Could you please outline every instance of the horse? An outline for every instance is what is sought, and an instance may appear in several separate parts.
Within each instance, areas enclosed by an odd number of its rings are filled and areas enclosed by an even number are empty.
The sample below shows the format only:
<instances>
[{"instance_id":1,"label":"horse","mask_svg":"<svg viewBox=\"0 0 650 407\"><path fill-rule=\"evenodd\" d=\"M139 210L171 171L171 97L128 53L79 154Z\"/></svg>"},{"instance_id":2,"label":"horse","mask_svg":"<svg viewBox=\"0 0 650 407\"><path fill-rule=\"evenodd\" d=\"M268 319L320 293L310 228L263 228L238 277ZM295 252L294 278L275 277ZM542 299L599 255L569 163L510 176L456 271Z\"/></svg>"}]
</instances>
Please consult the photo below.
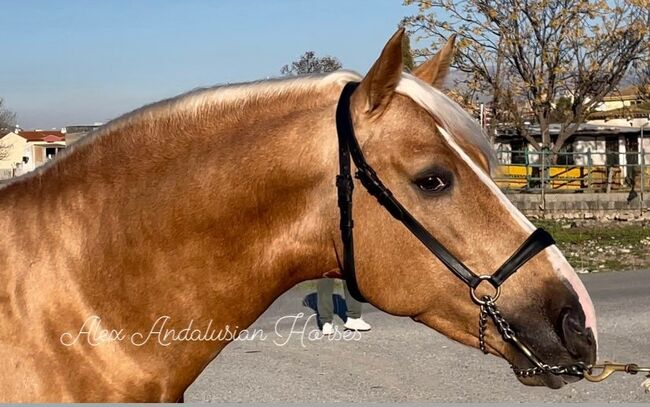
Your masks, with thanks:
<instances>
[{"instance_id":1,"label":"horse","mask_svg":"<svg viewBox=\"0 0 650 407\"><path fill-rule=\"evenodd\" d=\"M506 198L489 176L495 170L492 147L477 122L439 89L448 71L454 47L453 40L411 73L402 71L402 29L391 38L365 77L350 71L200 89L138 109L101 127L48 164L1 187L0 198L0 398L4 402L175 401L231 340L233 335L207 340L156 341L149 338L163 315L165 328L179 333L191 320L195 327L210 321L212 329L240 332L253 323L276 298L299 282L319 278L341 269L336 256L341 250L336 186L338 148L335 113L342 88L351 82L360 82L350 97L350 115L363 153L392 192L445 247L471 269L487 273L499 266L535 228ZM477 349L482 338L485 350L519 368L529 367L531 362L492 328L480 339L476 327L480 311L458 279L367 193L358 192L352 197L355 209L356 282L366 300L384 312L413 319L467 346ZM540 252L504 283L499 308L520 337L538 356L551 364L594 363L597 347L595 312L587 291L559 249L553 245ZM544 374L518 378L525 384L558 388L580 377Z\"/></svg>"}]
</instances>

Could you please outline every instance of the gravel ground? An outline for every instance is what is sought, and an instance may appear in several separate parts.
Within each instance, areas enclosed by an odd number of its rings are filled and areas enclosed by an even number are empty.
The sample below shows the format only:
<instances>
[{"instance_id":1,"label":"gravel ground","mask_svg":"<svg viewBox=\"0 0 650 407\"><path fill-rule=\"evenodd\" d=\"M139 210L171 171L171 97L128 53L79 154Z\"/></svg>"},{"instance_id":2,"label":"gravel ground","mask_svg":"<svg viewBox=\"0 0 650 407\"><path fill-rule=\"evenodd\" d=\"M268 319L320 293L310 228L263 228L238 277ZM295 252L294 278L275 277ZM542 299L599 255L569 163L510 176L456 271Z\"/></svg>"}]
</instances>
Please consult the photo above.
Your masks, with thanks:
<instances>
[{"instance_id":1,"label":"gravel ground","mask_svg":"<svg viewBox=\"0 0 650 407\"><path fill-rule=\"evenodd\" d=\"M267 336L265 340L238 341L229 345L186 392L185 401L238 402L338 402L421 401L444 402L528 402L532 401L565 402L613 401L650 402L650 394L645 394L640 386L643 378L624 375L619 375L603 383L594 384L583 381L557 390L520 385L505 361L455 343L432 330L405 318L394 317L373 309L368 309L363 316L375 328L360 338L353 337L337 341L300 339L298 334L289 335L293 321L286 318L278 321L281 316L305 313L293 329L300 330L306 325L306 332L316 329L314 318L307 320L313 311L301 305L304 288L296 287L281 297L250 329L263 329ZM650 364L650 272L613 272L581 276L591 294L597 310L601 360L633 361ZM282 337L273 333L277 322Z\"/></svg>"}]
</instances>

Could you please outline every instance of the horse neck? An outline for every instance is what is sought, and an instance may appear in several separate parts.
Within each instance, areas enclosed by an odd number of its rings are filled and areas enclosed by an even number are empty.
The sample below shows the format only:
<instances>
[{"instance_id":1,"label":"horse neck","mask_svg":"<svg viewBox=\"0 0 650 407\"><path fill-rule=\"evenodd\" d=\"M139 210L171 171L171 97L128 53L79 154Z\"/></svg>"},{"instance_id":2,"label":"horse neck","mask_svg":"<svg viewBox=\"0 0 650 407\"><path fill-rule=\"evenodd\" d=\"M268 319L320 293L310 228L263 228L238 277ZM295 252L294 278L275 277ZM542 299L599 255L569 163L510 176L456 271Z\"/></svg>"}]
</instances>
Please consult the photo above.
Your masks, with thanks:
<instances>
[{"instance_id":1,"label":"horse neck","mask_svg":"<svg viewBox=\"0 0 650 407\"><path fill-rule=\"evenodd\" d=\"M337 93L334 88L317 94L285 95L239 103L232 107L206 107L187 114L173 114L154 120L132 121L123 126L111 126L102 134L69 152L67 156L39 173L8 186L0 195L1 212L10 216L0 220L24 246L42 249L30 258L18 253L6 257L14 270L33 270L20 292L24 300L50 309L56 320L51 324L62 332L75 332L90 315L100 315L104 329L121 328L128 332L147 332L158 317L169 316L167 327L181 330L192 320L195 327L206 326L210 319L216 331L226 326L244 328L253 322L279 295L300 281L316 278L336 265L331 245L336 219L336 201L332 181L336 168L336 136L333 117ZM165 395L183 390L227 342L187 343L160 352L153 343L149 352L133 351L126 342L117 354L137 360L138 374L160 383L160 369L168 369ZM119 358L103 356L95 362L105 366L122 363Z\"/></svg>"}]
</instances>

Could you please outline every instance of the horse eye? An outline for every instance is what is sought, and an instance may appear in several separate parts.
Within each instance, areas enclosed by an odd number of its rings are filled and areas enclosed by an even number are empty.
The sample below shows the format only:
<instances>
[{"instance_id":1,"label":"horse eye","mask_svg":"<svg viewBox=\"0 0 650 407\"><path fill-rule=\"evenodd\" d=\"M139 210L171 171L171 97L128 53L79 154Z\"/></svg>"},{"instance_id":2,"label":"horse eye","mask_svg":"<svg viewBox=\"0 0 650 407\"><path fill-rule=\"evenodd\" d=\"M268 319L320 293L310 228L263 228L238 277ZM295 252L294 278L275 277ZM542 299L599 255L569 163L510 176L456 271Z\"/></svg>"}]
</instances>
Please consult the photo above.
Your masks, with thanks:
<instances>
[{"instance_id":1,"label":"horse eye","mask_svg":"<svg viewBox=\"0 0 650 407\"><path fill-rule=\"evenodd\" d=\"M421 190L425 192L432 193L442 192L444 190L449 186L450 182L443 177L438 175L429 175L421 178L416 181L416 183Z\"/></svg>"}]
</instances>

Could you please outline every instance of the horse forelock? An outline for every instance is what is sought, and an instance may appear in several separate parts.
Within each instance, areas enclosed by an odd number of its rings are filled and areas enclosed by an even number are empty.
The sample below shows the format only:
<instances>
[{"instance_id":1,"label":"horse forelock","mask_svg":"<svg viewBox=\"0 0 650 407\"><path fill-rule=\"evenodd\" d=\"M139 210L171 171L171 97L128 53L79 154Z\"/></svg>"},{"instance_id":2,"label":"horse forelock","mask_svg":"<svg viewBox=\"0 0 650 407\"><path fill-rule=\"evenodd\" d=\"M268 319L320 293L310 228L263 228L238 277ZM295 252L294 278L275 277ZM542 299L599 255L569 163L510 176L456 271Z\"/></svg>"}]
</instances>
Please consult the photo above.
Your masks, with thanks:
<instances>
[{"instance_id":1,"label":"horse forelock","mask_svg":"<svg viewBox=\"0 0 650 407\"><path fill-rule=\"evenodd\" d=\"M464 109L438 89L428 85L419 79L409 74L404 73L396 89L397 93L409 97L421 107L428 111L461 146L471 146L476 148L488 164L490 171L496 169L496 154L487 136L477 121L468 114Z\"/></svg>"}]
</instances>

